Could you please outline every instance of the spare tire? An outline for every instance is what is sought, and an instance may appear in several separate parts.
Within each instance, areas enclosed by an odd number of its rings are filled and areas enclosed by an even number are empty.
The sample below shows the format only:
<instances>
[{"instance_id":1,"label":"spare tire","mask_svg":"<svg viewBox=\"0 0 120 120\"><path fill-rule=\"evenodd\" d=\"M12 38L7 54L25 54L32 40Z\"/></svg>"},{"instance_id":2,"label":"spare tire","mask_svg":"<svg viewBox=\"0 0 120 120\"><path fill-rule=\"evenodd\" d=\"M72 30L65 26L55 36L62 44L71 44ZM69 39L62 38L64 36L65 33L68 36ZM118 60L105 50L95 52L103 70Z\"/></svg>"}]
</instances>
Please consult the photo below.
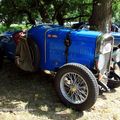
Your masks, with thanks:
<instances>
[{"instance_id":1,"label":"spare tire","mask_svg":"<svg viewBox=\"0 0 120 120\"><path fill-rule=\"evenodd\" d=\"M37 71L39 67L40 55L39 49L36 43L32 39L28 39L24 37L19 41L19 42L16 48L16 54L15 61L18 67L23 70L26 71L32 72Z\"/></svg>"}]
</instances>

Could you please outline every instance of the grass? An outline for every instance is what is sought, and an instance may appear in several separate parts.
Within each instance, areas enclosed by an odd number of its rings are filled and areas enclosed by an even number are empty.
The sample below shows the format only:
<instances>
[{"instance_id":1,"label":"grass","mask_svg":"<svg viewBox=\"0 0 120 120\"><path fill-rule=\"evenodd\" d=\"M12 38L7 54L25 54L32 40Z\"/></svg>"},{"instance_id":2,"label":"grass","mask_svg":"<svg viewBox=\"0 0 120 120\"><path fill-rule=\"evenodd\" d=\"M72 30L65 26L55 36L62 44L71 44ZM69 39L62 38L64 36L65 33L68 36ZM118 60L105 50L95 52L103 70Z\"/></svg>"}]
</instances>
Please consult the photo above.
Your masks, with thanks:
<instances>
[{"instance_id":1,"label":"grass","mask_svg":"<svg viewBox=\"0 0 120 120\"><path fill-rule=\"evenodd\" d=\"M55 91L53 81L54 83L54 80L51 76L47 75L40 71L41 72L33 73L27 73L20 70L12 63L8 61L4 61L4 66L2 70L0 70L0 120L92 120L120 120L120 88L116 89L117 90L112 92L114 93L107 93L100 96L99 97L95 105L89 110L87 110L83 112L75 111L63 105L59 99Z\"/></svg>"}]
</instances>

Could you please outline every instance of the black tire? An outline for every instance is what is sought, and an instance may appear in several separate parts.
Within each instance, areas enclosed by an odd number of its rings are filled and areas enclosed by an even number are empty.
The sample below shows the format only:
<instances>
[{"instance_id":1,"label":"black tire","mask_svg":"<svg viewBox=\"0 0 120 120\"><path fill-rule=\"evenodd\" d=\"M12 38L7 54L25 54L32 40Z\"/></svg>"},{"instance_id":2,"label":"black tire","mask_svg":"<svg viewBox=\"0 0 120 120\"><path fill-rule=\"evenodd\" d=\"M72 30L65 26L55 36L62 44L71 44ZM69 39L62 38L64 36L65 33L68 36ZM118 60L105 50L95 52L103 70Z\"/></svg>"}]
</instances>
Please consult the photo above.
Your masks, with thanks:
<instances>
[{"instance_id":1,"label":"black tire","mask_svg":"<svg viewBox=\"0 0 120 120\"><path fill-rule=\"evenodd\" d=\"M17 46L16 51L16 57L15 61L18 67L23 70L26 71L30 72L34 72L38 70L40 61L40 54L39 49L37 45L33 40L24 38L22 39L21 39Z\"/></svg>"},{"instance_id":2,"label":"black tire","mask_svg":"<svg viewBox=\"0 0 120 120\"><path fill-rule=\"evenodd\" d=\"M108 77L108 81L107 85L110 89L114 89L118 87L120 87L120 76L117 75L114 71L115 70L112 70L109 75Z\"/></svg>"},{"instance_id":3,"label":"black tire","mask_svg":"<svg viewBox=\"0 0 120 120\"><path fill-rule=\"evenodd\" d=\"M72 108L76 110L82 111L88 109L92 107L96 101L97 97L99 93L99 90L97 81L95 77L89 69L84 66L79 64L70 63L65 65L61 68L60 68L56 75L55 80L55 86L58 94L62 102L67 106ZM78 103L77 104L73 103L65 98L65 96L62 91L61 87L61 83L63 76L67 73L74 73L80 76L78 77L81 78L83 80L87 87L88 93L87 97L86 97L84 102ZM70 90L68 91L71 91L71 87ZM79 81L78 84L80 84ZM65 79L64 80L65 82ZM80 96L79 97L80 99Z\"/></svg>"},{"instance_id":4,"label":"black tire","mask_svg":"<svg viewBox=\"0 0 120 120\"><path fill-rule=\"evenodd\" d=\"M107 85L111 90L116 88L120 87L120 81L115 81L109 80L109 83L108 81Z\"/></svg>"}]
</instances>

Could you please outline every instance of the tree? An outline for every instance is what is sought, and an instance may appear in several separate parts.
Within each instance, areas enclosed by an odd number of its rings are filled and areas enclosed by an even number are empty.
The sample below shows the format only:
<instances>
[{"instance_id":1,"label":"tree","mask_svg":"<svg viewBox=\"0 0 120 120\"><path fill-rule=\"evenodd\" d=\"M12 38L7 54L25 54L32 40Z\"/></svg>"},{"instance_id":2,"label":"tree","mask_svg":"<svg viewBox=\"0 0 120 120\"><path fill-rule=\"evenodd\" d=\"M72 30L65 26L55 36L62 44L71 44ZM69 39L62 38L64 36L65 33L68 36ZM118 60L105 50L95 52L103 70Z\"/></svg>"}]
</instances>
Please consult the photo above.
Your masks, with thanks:
<instances>
[{"instance_id":1,"label":"tree","mask_svg":"<svg viewBox=\"0 0 120 120\"><path fill-rule=\"evenodd\" d=\"M25 0L20 0L22 1L18 0L10 0L12 1L6 0L2 0L0 10L1 17L1 21L3 21L8 27L11 23L15 23L19 21L20 17L22 18L26 15L28 19L28 20L31 24L35 24L35 21L32 15L34 12L32 14L32 11L36 10L34 9L33 9L31 5L33 4L28 4L30 3Z\"/></svg>"},{"instance_id":2,"label":"tree","mask_svg":"<svg viewBox=\"0 0 120 120\"><path fill-rule=\"evenodd\" d=\"M91 24L91 29L96 29L103 32L109 32L111 27L112 12L112 0L93 0L93 7L92 14L89 20L90 26Z\"/></svg>"},{"instance_id":3,"label":"tree","mask_svg":"<svg viewBox=\"0 0 120 120\"><path fill-rule=\"evenodd\" d=\"M14 0L8 1L10 0L2 0L0 9L0 13L2 17L1 16L1 21L4 21L7 25L8 23L10 24L19 21L19 18L21 17L20 21L21 19L25 17L23 16L27 16L28 20L31 24L34 24L35 22L36 17L40 16L42 22L51 22L56 21L61 25L63 25L65 21L71 21L69 20L79 19L79 17L84 16L89 13L90 15L90 13L89 9L86 9L85 1L88 2L93 1L91 0L85 0L81 1L77 0L48 0ZM85 15L82 15L83 14Z\"/></svg>"},{"instance_id":4,"label":"tree","mask_svg":"<svg viewBox=\"0 0 120 120\"><path fill-rule=\"evenodd\" d=\"M119 13L120 9L120 0L115 0L113 1L112 10L113 8L112 14L113 18L113 22L118 23L120 26L120 11Z\"/></svg>"},{"instance_id":5,"label":"tree","mask_svg":"<svg viewBox=\"0 0 120 120\"><path fill-rule=\"evenodd\" d=\"M58 0L54 0L53 4L54 8L54 13L55 11L53 18L54 19L56 19L60 25L63 25L65 21L73 21L77 19L78 20L82 17L89 17L90 15L91 10L89 6L91 6L92 0L81 0L83 1L77 0L60 0L62 1Z\"/></svg>"},{"instance_id":6,"label":"tree","mask_svg":"<svg viewBox=\"0 0 120 120\"><path fill-rule=\"evenodd\" d=\"M35 24L35 20L37 19L38 20L46 23L51 22L57 22L61 25L62 25L67 21L88 21L88 19L90 20L89 21L92 26L91 28L93 29L97 28L95 29L105 32L109 26L110 29L111 19L113 14L114 20L115 21L120 21L120 14L119 9L120 11L120 5L119 6L118 2L120 3L120 0L110 0L65 0L20 0L0 0L0 22L2 22L6 24L8 26L13 23L18 23L26 19L27 17L27 22L29 21L30 24ZM112 8L114 10L112 15ZM113 3L113 8L112 5L112 1Z\"/></svg>"}]
</instances>

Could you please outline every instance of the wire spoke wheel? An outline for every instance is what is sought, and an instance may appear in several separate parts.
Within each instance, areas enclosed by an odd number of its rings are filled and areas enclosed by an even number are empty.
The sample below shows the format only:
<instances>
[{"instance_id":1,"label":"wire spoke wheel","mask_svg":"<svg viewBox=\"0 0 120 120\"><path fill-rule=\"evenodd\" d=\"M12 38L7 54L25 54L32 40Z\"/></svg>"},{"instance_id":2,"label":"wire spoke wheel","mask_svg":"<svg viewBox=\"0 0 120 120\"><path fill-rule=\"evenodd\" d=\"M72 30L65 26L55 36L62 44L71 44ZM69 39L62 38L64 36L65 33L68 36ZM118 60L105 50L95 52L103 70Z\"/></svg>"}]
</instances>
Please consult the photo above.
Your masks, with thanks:
<instances>
[{"instance_id":1,"label":"wire spoke wheel","mask_svg":"<svg viewBox=\"0 0 120 120\"><path fill-rule=\"evenodd\" d=\"M88 94L88 88L87 84L83 78L79 75L73 72L68 72L70 73L66 73L61 79L60 85L61 89L61 90L65 98L70 102L75 104L79 104L84 102L87 98Z\"/></svg>"},{"instance_id":2,"label":"wire spoke wheel","mask_svg":"<svg viewBox=\"0 0 120 120\"><path fill-rule=\"evenodd\" d=\"M92 72L89 69L84 66L80 64L70 63L67 64L60 68L55 77L55 86L59 96L61 100L66 106L71 107L76 110L83 110L88 109L93 106L96 100L99 93L98 84L96 79Z\"/></svg>"}]
</instances>

